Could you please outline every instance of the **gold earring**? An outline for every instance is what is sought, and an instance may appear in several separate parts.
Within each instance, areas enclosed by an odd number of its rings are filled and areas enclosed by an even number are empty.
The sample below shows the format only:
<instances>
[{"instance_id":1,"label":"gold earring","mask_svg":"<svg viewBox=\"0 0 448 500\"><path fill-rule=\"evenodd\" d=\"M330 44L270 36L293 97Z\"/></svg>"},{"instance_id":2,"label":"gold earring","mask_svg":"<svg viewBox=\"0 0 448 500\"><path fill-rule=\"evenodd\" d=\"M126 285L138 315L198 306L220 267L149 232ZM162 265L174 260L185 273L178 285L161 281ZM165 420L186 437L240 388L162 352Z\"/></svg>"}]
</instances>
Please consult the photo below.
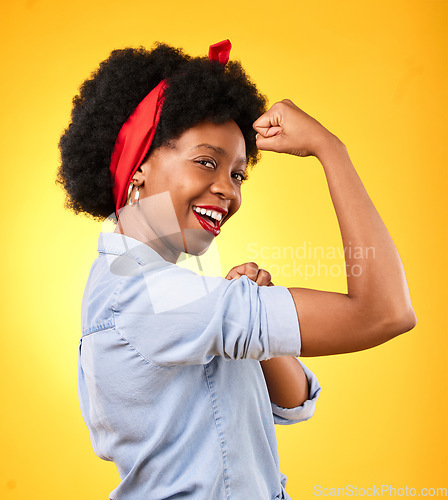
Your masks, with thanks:
<instances>
[{"instance_id":1,"label":"gold earring","mask_svg":"<svg viewBox=\"0 0 448 500\"><path fill-rule=\"evenodd\" d=\"M131 182L128 188L127 198L126 200L126 204L130 204L131 193L132 191L133 186L134 186L132 182Z\"/></svg>"},{"instance_id":2,"label":"gold earring","mask_svg":"<svg viewBox=\"0 0 448 500\"><path fill-rule=\"evenodd\" d=\"M136 186L135 198L133 203L130 204L133 206L134 206L138 204L139 198L139 186Z\"/></svg>"},{"instance_id":3,"label":"gold earring","mask_svg":"<svg viewBox=\"0 0 448 500\"><path fill-rule=\"evenodd\" d=\"M133 205L137 204L137 203L139 199L139 186L134 185L132 182L131 182L128 188L128 192L127 197L126 204ZM135 186L136 190L135 195L135 199L134 203L131 203L131 193L134 186ZM136 181L137 180L133 178L132 181Z\"/></svg>"}]
</instances>

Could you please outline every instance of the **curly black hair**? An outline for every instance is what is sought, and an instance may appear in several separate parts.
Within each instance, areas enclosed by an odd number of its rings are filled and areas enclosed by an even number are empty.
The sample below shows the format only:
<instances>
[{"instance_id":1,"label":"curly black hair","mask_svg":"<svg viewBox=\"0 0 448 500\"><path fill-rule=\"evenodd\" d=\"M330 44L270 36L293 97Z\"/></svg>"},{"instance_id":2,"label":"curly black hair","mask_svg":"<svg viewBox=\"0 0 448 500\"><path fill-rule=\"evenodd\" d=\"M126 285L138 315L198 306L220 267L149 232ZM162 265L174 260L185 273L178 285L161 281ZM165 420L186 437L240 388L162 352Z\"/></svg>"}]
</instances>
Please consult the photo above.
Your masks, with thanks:
<instances>
[{"instance_id":1,"label":"curly black hair","mask_svg":"<svg viewBox=\"0 0 448 500\"><path fill-rule=\"evenodd\" d=\"M192 58L179 49L157 42L151 52L142 47L114 50L106 60L100 63L99 68L81 85L79 95L74 96L71 122L60 138L61 163L57 173L56 183L62 186L67 194L65 207L77 213L84 213L97 220L103 220L115 211L112 189L113 180L109 170L110 160L120 128L141 101L163 78L169 86L164 93L164 102L158 126L149 152L179 137L183 132L205 120L221 124L232 118L239 126L245 139L248 165L253 166L260 160L252 124L266 109L267 99L259 91L247 75L238 61L229 61L225 67L205 57Z\"/></svg>"}]
</instances>

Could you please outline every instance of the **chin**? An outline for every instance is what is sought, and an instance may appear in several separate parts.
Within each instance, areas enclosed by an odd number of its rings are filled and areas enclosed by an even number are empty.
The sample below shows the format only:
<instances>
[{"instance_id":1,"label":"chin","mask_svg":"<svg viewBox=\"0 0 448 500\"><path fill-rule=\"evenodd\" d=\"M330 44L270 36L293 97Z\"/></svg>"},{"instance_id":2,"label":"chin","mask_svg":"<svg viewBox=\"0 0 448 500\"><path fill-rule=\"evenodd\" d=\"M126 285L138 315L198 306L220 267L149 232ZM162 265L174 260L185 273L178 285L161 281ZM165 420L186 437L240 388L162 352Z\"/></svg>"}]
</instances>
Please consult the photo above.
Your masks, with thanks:
<instances>
[{"instance_id":1,"label":"chin","mask_svg":"<svg viewBox=\"0 0 448 500\"><path fill-rule=\"evenodd\" d=\"M188 229L184 231L185 243L183 240L181 247L183 252L187 253L191 255L196 255L198 256L204 254L208 249L212 243L215 237L214 235L208 232L203 229Z\"/></svg>"},{"instance_id":2,"label":"chin","mask_svg":"<svg viewBox=\"0 0 448 500\"><path fill-rule=\"evenodd\" d=\"M175 249L178 252L199 256L205 253L213 242L214 236L203 229L185 229L182 236L180 232L167 236L163 236L159 238L162 244L167 248Z\"/></svg>"}]
</instances>

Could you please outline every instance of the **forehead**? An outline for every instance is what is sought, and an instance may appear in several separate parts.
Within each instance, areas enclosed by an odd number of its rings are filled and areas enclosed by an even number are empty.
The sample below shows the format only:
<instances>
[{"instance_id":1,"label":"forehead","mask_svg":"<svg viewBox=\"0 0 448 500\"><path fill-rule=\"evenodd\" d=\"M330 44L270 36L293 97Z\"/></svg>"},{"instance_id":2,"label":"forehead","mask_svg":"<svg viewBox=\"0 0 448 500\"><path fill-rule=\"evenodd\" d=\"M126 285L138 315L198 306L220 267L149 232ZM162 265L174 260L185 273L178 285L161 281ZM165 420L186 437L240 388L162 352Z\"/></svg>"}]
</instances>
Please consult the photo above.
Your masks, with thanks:
<instances>
[{"instance_id":1,"label":"forehead","mask_svg":"<svg viewBox=\"0 0 448 500\"><path fill-rule=\"evenodd\" d=\"M246 162L246 150L244 137L239 127L232 119L222 124L218 124L207 121L202 122L195 126L190 128L174 141L176 149L187 150L192 152L204 150L214 151L214 152L233 161L243 158Z\"/></svg>"}]
</instances>

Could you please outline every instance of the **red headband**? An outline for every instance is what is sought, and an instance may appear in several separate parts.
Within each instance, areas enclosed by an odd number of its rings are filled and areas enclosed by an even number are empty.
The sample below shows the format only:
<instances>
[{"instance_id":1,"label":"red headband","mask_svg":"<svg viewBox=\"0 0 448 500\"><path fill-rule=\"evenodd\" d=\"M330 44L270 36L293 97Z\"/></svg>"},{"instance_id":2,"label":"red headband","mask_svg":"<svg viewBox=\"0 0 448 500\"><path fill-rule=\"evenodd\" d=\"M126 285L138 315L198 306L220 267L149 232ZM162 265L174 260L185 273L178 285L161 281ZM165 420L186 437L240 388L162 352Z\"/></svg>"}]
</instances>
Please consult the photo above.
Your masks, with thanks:
<instances>
[{"instance_id":1,"label":"red headband","mask_svg":"<svg viewBox=\"0 0 448 500\"><path fill-rule=\"evenodd\" d=\"M164 99L164 91L168 85L163 79L139 104L123 125L119 131L111 158L110 169L113 179L113 193L116 209L117 219L119 210L125 205L129 186L133 176L143 161L152 143L160 116ZM214 60L225 66L229 59L231 44L229 39L209 46L209 61Z\"/></svg>"}]
</instances>

